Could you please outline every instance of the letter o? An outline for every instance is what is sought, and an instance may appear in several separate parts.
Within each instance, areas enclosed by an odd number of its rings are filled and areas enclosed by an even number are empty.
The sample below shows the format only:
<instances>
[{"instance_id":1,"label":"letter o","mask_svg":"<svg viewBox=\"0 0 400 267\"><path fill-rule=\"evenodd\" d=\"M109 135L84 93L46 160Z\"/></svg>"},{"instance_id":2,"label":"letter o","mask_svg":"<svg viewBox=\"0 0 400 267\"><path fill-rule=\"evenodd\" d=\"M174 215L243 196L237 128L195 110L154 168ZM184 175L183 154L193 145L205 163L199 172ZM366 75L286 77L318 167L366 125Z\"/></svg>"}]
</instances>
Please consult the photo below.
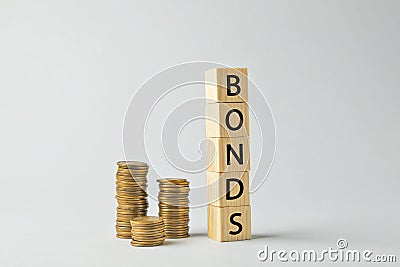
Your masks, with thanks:
<instances>
[{"instance_id":1,"label":"letter o","mask_svg":"<svg viewBox=\"0 0 400 267\"><path fill-rule=\"evenodd\" d=\"M238 130L242 127L243 123L243 115L240 110L236 109L232 109L231 111L230 109L226 115L225 121L228 128L233 131L237 131ZM232 125L230 123L230 115L233 113L237 113L239 117L239 122L237 126L236 127L232 127Z\"/></svg>"}]
</instances>

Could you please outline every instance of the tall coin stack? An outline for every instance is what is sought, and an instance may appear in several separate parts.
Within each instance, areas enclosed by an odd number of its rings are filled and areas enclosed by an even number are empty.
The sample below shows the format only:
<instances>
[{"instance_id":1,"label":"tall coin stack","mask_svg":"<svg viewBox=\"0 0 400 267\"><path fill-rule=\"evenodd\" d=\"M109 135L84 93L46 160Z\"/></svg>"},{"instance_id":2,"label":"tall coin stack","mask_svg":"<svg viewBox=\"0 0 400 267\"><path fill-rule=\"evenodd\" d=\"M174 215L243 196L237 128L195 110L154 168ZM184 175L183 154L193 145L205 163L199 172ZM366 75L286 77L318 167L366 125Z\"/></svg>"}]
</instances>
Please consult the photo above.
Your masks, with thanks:
<instances>
[{"instance_id":1,"label":"tall coin stack","mask_svg":"<svg viewBox=\"0 0 400 267\"><path fill-rule=\"evenodd\" d=\"M121 161L117 163L118 165L118 170L116 174L116 197L118 205L117 209L116 230L116 237L120 238L129 239L131 238L131 225L130 220L142 216L146 216L148 205L146 189L147 189L147 180L148 166L146 163L134 161Z\"/></svg>"},{"instance_id":2,"label":"tall coin stack","mask_svg":"<svg viewBox=\"0 0 400 267\"><path fill-rule=\"evenodd\" d=\"M132 235L131 246L157 246L163 244L165 238L164 224L162 218L154 216L146 216L140 217L131 220L132 232L131 230Z\"/></svg>"},{"instance_id":3,"label":"tall coin stack","mask_svg":"<svg viewBox=\"0 0 400 267\"><path fill-rule=\"evenodd\" d=\"M157 182L159 182L159 193L158 197L159 203L159 216L161 216L163 221L164 221L166 238L184 238L189 236L189 225L188 227L189 219L189 182L185 179L158 179Z\"/></svg>"}]
</instances>

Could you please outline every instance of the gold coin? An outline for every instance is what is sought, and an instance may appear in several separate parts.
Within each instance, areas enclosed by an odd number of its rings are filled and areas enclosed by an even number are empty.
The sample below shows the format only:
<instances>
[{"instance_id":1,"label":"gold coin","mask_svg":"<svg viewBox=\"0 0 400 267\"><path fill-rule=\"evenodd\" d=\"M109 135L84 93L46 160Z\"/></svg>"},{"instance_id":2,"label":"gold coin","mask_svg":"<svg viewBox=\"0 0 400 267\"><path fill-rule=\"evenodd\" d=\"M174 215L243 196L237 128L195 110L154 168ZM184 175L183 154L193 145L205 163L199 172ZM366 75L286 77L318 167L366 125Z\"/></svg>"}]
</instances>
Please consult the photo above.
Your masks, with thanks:
<instances>
[{"instance_id":1,"label":"gold coin","mask_svg":"<svg viewBox=\"0 0 400 267\"><path fill-rule=\"evenodd\" d=\"M132 218L141 217L140 215L144 213L145 212L137 212L135 213L117 213L117 217L121 218L122 219L127 218L131 218L130 221Z\"/></svg>"},{"instance_id":2,"label":"gold coin","mask_svg":"<svg viewBox=\"0 0 400 267\"><path fill-rule=\"evenodd\" d=\"M148 207L148 203L147 200L137 200L139 201L129 200L130 201L125 200L117 199L117 202L120 207L122 207L127 206L140 208L141 207Z\"/></svg>"},{"instance_id":3,"label":"gold coin","mask_svg":"<svg viewBox=\"0 0 400 267\"><path fill-rule=\"evenodd\" d=\"M184 184L168 183L159 183L159 189L162 190L181 190L179 189L186 190L190 189L189 184Z\"/></svg>"},{"instance_id":4,"label":"gold coin","mask_svg":"<svg viewBox=\"0 0 400 267\"><path fill-rule=\"evenodd\" d=\"M181 230L173 229L175 230L171 230L165 231L165 233L167 236L170 235L181 235L188 234L188 230L190 229L179 229Z\"/></svg>"},{"instance_id":5,"label":"gold coin","mask_svg":"<svg viewBox=\"0 0 400 267\"><path fill-rule=\"evenodd\" d=\"M137 212L147 212L148 206L148 204L137 205L137 204L135 205L117 205L121 208L129 208L136 209ZM130 213L133 214L135 213Z\"/></svg>"},{"instance_id":6,"label":"gold coin","mask_svg":"<svg viewBox=\"0 0 400 267\"><path fill-rule=\"evenodd\" d=\"M135 218L145 216L141 214L127 215L122 215L118 214L116 217L116 220L119 221L125 221L130 223L130 220L135 219Z\"/></svg>"},{"instance_id":7,"label":"gold coin","mask_svg":"<svg viewBox=\"0 0 400 267\"><path fill-rule=\"evenodd\" d=\"M145 180L147 181L147 173L140 173L129 171L120 171L120 170L116 172L115 177L121 179L128 179Z\"/></svg>"},{"instance_id":8,"label":"gold coin","mask_svg":"<svg viewBox=\"0 0 400 267\"><path fill-rule=\"evenodd\" d=\"M182 178L163 178L155 180L160 183L189 183L186 179Z\"/></svg>"},{"instance_id":9,"label":"gold coin","mask_svg":"<svg viewBox=\"0 0 400 267\"><path fill-rule=\"evenodd\" d=\"M189 216L164 216L166 215L162 216L163 218L164 223L168 222L177 221L185 222L189 221Z\"/></svg>"},{"instance_id":10,"label":"gold coin","mask_svg":"<svg viewBox=\"0 0 400 267\"><path fill-rule=\"evenodd\" d=\"M132 201L130 200L137 201L146 200L148 199L144 196L124 196L116 195L116 198L121 200Z\"/></svg>"},{"instance_id":11,"label":"gold coin","mask_svg":"<svg viewBox=\"0 0 400 267\"><path fill-rule=\"evenodd\" d=\"M165 233L167 236L170 235L181 235L188 234L188 230L190 229L184 229L180 230L170 230L165 232Z\"/></svg>"},{"instance_id":12,"label":"gold coin","mask_svg":"<svg viewBox=\"0 0 400 267\"><path fill-rule=\"evenodd\" d=\"M166 237L174 236L178 236L187 235L189 234L189 230L187 228L186 230L182 230L178 231L177 230L173 231L166 231L165 233Z\"/></svg>"},{"instance_id":13,"label":"gold coin","mask_svg":"<svg viewBox=\"0 0 400 267\"><path fill-rule=\"evenodd\" d=\"M143 167L134 167L128 166L130 167L118 167L117 171L130 171L143 173L144 172L148 172L149 168Z\"/></svg>"},{"instance_id":14,"label":"gold coin","mask_svg":"<svg viewBox=\"0 0 400 267\"><path fill-rule=\"evenodd\" d=\"M118 206L122 208L126 208L130 207L131 208L135 208L139 209L144 210L148 208L148 203L146 202L140 203L142 202L127 202L119 200L117 200Z\"/></svg>"},{"instance_id":15,"label":"gold coin","mask_svg":"<svg viewBox=\"0 0 400 267\"><path fill-rule=\"evenodd\" d=\"M134 206L131 208L136 208L135 204L138 207L145 205L148 205L148 202L146 198L134 200L135 199L131 199L127 200L127 199L116 198L118 203L122 203L121 208L124 208L123 205L130 206ZM129 207L124 207L127 208Z\"/></svg>"},{"instance_id":16,"label":"gold coin","mask_svg":"<svg viewBox=\"0 0 400 267\"><path fill-rule=\"evenodd\" d=\"M164 202L166 201L164 200L170 201L187 202L189 202L189 200L186 196L186 198L177 196L170 196L160 195L159 193L158 198L158 199Z\"/></svg>"},{"instance_id":17,"label":"gold coin","mask_svg":"<svg viewBox=\"0 0 400 267\"><path fill-rule=\"evenodd\" d=\"M189 229L184 229L186 230L176 230L166 231L165 233L166 237L172 236L187 235L189 234Z\"/></svg>"},{"instance_id":18,"label":"gold coin","mask_svg":"<svg viewBox=\"0 0 400 267\"><path fill-rule=\"evenodd\" d=\"M164 210L160 210L159 213L159 217L168 218L176 217L180 218L185 217L183 218L189 217L189 213L187 212L170 211L168 212Z\"/></svg>"},{"instance_id":19,"label":"gold coin","mask_svg":"<svg viewBox=\"0 0 400 267\"><path fill-rule=\"evenodd\" d=\"M164 224L167 225L188 225L189 221L190 221L189 218L175 219L168 219L164 217L165 221L164 219Z\"/></svg>"},{"instance_id":20,"label":"gold coin","mask_svg":"<svg viewBox=\"0 0 400 267\"><path fill-rule=\"evenodd\" d=\"M183 198L187 198L190 196L187 194L181 194L173 192L169 193L170 192L165 192L161 191L157 194L160 196L170 197Z\"/></svg>"},{"instance_id":21,"label":"gold coin","mask_svg":"<svg viewBox=\"0 0 400 267\"><path fill-rule=\"evenodd\" d=\"M132 240L133 240L137 242L154 243L158 243L164 241L166 238L166 236L159 237L153 238L147 238L132 236Z\"/></svg>"},{"instance_id":22,"label":"gold coin","mask_svg":"<svg viewBox=\"0 0 400 267\"><path fill-rule=\"evenodd\" d=\"M181 194L171 193L159 192L158 195L158 197L172 198L179 199L185 199L185 200L189 198L190 197L186 194Z\"/></svg>"},{"instance_id":23,"label":"gold coin","mask_svg":"<svg viewBox=\"0 0 400 267\"><path fill-rule=\"evenodd\" d=\"M147 182L147 174L145 173L140 173L124 172L118 171L115 175L116 178L123 179L132 179L144 181L146 180Z\"/></svg>"},{"instance_id":24,"label":"gold coin","mask_svg":"<svg viewBox=\"0 0 400 267\"><path fill-rule=\"evenodd\" d=\"M170 226L174 227L183 226L187 227L189 222L189 220L165 220L165 223L164 224L166 228L170 227Z\"/></svg>"},{"instance_id":25,"label":"gold coin","mask_svg":"<svg viewBox=\"0 0 400 267\"><path fill-rule=\"evenodd\" d=\"M164 202L168 204L170 201L185 202L189 202L189 199L187 198L174 197L160 196L159 194L158 199L162 202ZM167 201L169 202L166 202Z\"/></svg>"},{"instance_id":26,"label":"gold coin","mask_svg":"<svg viewBox=\"0 0 400 267\"><path fill-rule=\"evenodd\" d=\"M116 231L118 234L122 234L126 235L130 234L131 236L131 231L129 230L116 229Z\"/></svg>"},{"instance_id":27,"label":"gold coin","mask_svg":"<svg viewBox=\"0 0 400 267\"><path fill-rule=\"evenodd\" d=\"M136 207L125 207L127 208L123 207L117 207L117 211L122 212L134 212L138 211L138 208Z\"/></svg>"},{"instance_id":28,"label":"gold coin","mask_svg":"<svg viewBox=\"0 0 400 267\"><path fill-rule=\"evenodd\" d=\"M153 243L157 243L165 240L166 238L165 234L164 236L160 237L153 237L155 238L149 237L143 237L131 236L132 240L136 240L134 241L138 242Z\"/></svg>"},{"instance_id":29,"label":"gold coin","mask_svg":"<svg viewBox=\"0 0 400 267\"><path fill-rule=\"evenodd\" d=\"M146 216L141 218L140 218L136 220L132 220L132 223L135 224L152 224L160 222L162 223L162 220L157 216Z\"/></svg>"},{"instance_id":30,"label":"gold coin","mask_svg":"<svg viewBox=\"0 0 400 267\"><path fill-rule=\"evenodd\" d=\"M171 232L175 232L188 231L189 229L188 225L186 224L178 225L174 225L176 224L172 225L166 224L165 226L165 230L163 230L167 233Z\"/></svg>"},{"instance_id":31,"label":"gold coin","mask_svg":"<svg viewBox=\"0 0 400 267\"><path fill-rule=\"evenodd\" d=\"M147 167L148 169L148 164L144 162L136 161L118 161L117 164L119 166L124 166L141 167Z\"/></svg>"},{"instance_id":32,"label":"gold coin","mask_svg":"<svg viewBox=\"0 0 400 267\"><path fill-rule=\"evenodd\" d=\"M116 224L120 227L121 226L127 227L131 227L130 221L120 221L116 220Z\"/></svg>"},{"instance_id":33,"label":"gold coin","mask_svg":"<svg viewBox=\"0 0 400 267\"><path fill-rule=\"evenodd\" d=\"M166 195L175 195L183 197L189 197L189 191L187 192L180 192L176 190L172 191L171 189L171 191L167 191L163 190L164 191L159 191L159 194Z\"/></svg>"},{"instance_id":34,"label":"gold coin","mask_svg":"<svg viewBox=\"0 0 400 267\"><path fill-rule=\"evenodd\" d=\"M189 212L185 211L171 211L159 210L159 217L189 217Z\"/></svg>"},{"instance_id":35,"label":"gold coin","mask_svg":"<svg viewBox=\"0 0 400 267\"><path fill-rule=\"evenodd\" d=\"M187 212L189 211L189 207L187 206L177 206L164 204L160 205L160 203L158 206L160 210L164 210L169 211L169 210L176 211L183 211Z\"/></svg>"},{"instance_id":36,"label":"gold coin","mask_svg":"<svg viewBox=\"0 0 400 267\"><path fill-rule=\"evenodd\" d=\"M169 235L165 238L170 239L177 239L186 238L190 236L189 234L186 234L181 236L179 235Z\"/></svg>"},{"instance_id":37,"label":"gold coin","mask_svg":"<svg viewBox=\"0 0 400 267\"><path fill-rule=\"evenodd\" d=\"M131 237L131 232L129 231L116 230L116 233L120 235L129 236L130 235Z\"/></svg>"},{"instance_id":38,"label":"gold coin","mask_svg":"<svg viewBox=\"0 0 400 267\"><path fill-rule=\"evenodd\" d=\"M142 211L135 207L133 208L126 208L118 207L116 208L117 212L122 213L135 213L139 211L141 212Z\"/></svg>"},{"instance_id":39,"label":"gold coin","mask_svg":"<svg viewBox=\"0 0 400 267\"><path fill-rule=\"evenodd\" d=\"M163 199L161 200L165 203L169 203L167 204L180 207L188 207L189 203L189 201L185 201L171 200Z\"/></svg>"},{"instance_id":40,"label":"gold coin","mask_svg":"<svg viewBox=\"0 0 400 267\"><path fill-rule=\"evenodd\" d=\"M139 238L141 237L146 238L160 238L165 236L165 232L164 231L155 233L150 233L143 231L140 232L135 230L132 230L131 233L134 238L136 237Z\"/></svg>"},{"instance_id":41,"label":"gold coin","mask_svg":"<svg viewBox=\"0 0 400 267\"><path fill-rule=\"evenodd\" d=\"M127 198L132 197L146 197L148 196L147 193L143 192L131 193L132 192L125 193L127 192L121 193L123 192L117 192L117 196L122 197L120 198L129 197Z\"/></svg>"},{"instance_id":42,"label":"gold coin","mask_svg":"<svg viewBox=\"0 0 400 267\"><path fill-rule=\"evenodd\" d=\"M158 199L167 200L171 200L182 201L186 202L190 201L188 197L187 196L171 195L167 195L159 193L158 195Z\"/></svg>"},{"instance_id":43,"label":"gold coin","mask_svg":"<svg viewBox=\"0 0 400 267\"><path fill-rule=\"evenodd\" d=\"M189 208L187 207L160 207L159 205L159 210L162 211L169 213L169 212L184 213L189 213Z\"/></svg>"},{"instance_id":44,"label":"gold coin","mask_svg":"<svg viewBox=\"0 0 400 267\"><path fill-rule=\"evenodd\" d=\"M151 231L162 232L164 230L165 226L164 224L156 225L149 227L150 226L141 225L131 224L132 229L136 231ZM134 218L130 221L137 219L138 218Z\"/></svg>"},{"instance_id":45,"label":"gold coin","mask_svg":"<svg viewBox=\"0 0 400 267\"><path fill-rule=\"evenodd\" d=\"M148 207L148 202L147 200L137 201L129 201L117 200L118 205L120 208L129 209L147 209Z\"/></svg>"},{"instance_id":46,"label":"gold coin","mask_svg":"<svg viewBox=\"0 0 400 267\"><path fill-rule=\"evenodd\" d=\"M117 171L118 172L135 173L140 174L147 174L148 172L148 168L135 168L131 167L133 168L118 168Z\"/></svg>"},{"instance_id":47,"label":"gold coin","mask_svg":"<svg viewBox=\"0 0 400 267\"><path fill-rule=\"evenodd\" d=\"M116 191L118 196L118 193L126 194L141 193L147 193L146 190L146 188L135 187L135 188L120 187L116 187Z\"/></svg>"},{"instance_id":48,"label":"gold coin","mask_svg":"<svg viewBox=\"0 0 400 267\"><path fill-rule=\"evenodd\" d=\"M131 241L131 245L134 246L141 247L145 247L158 246L163 244L164 240L157 242L150 243L144 242L140 242L132 240Z\"/></svg>"},{"instance_id":49,"label":"gold coin","mask_svg":"<svg viewBox=\"0 0 400 267\"><path fill-rule=\"evenodd\" d=\"M137 212L147 212L148 206L148 204L144 204L138 205L139 204L133 205L125 205L127 204L123 205L119 204L118 207L126 209L127 208L132 209L136 209ZM134 214L133 212L132 214Z\"/></svg>"},{"instance_id":50,"label":"gold coin","mask_svg":"<svg viewBox=\"0 0 400 267\"><path fill-rule=\"evenodd\" d=\"M117 215L133 215L140 214L147 211L145 210L147 209L139 209L137 210L132 210L129 212L121 211L117 211Z\"/></svg>"},{"instance_id":51,"label":"gold coin","mask_svg":"<svg viewBox=\"0 0 400 267\"><path fill-rule=\"evenodd\" d=\"M159 207L159 211L164 211L168 213L169 212L175 212L173 211L180 212L185 212L189 213L189 209L187 208L189 208L188 204L184 204L186 205L174 205L173 208L169 208Z\"/></svg>"},{"instance_id":52,"label":"gold coin","mask_svg":"<svg viewBox=\"0 0 400 267\"><path fill-rule=\"evenodd\" d=\"M126 234L124 235L130 234L131 231L128 229L116 229L116 232L120 234Z\"/></svg>"},{"instance_id":53,"label":"gold coin","mask_svg":"<svg viewBox=\"0 0 400 267\"><path fill-rule=\"evenodd\" d=\"M186 224L187 225L166 225L165 230L163 230L167 233L175 232L181 232L188 231L190 227Z\"/></svg>"},{"instance_id":54,"label":"gold coin","mask_svg":"<svg viewBox=\"0 0 400 267\"><path fill-rule=\"evenodd\" d=\"M166 220L165 224L165 228L176 227L180 227L178 226L184 227L188 226L189 220Z\"/></svg>"},{"instance_id":55,"label":"gold coin","mask_svg":"<svg viewBox=\"0 0 400 267\"><path fill-rule=\"evenodd\" d=\"M165 237L165 233L164 231L155 233L139 232L132 230L131 232L133 239L139 240L140 239L157 239Z\"/></svg>"},{"instance_id":56,"label":"gold coin","mask_svg":"<svg viewBox=\"0 0 400 267\"><path fill-rule=\"evenodd\" d=\"M165 183L161 183L159 184L159 188L161 191L174 190L181 190L185 191L189 190L190 192L190 188L188 184L181 184Z\"/></svg>"},{"instance_id":57,"label":"gold coin","mask_svg":"<svg viewBox=\"0 0 400 267\"><path fill-rule=\"evenodd\" d=\"M146 177L136 176L129 176L121 174L116 174L115 178L116 178L117 181L128 182L146 183L148 182L147 178Z\"/></svg>"},{"instance_id":58,"label":"gold coin","mask_svg":"<svg viewBox=\"0 0 400 267\"><path fill-rule=\"evenodd\" d=\"M116 187L121 188L126 188L127 190L132 189L136 189L138 188L143 189L147 189L148 186L147 183L128 182L117 181L115 183Z\"/></svg>"},{"instance_id":59,"label":"gold coin","mask_svg":"<svg viewBox=\"0 0 400 267\"><path fill-rule=\"evenodd\" d=\"M130 193L146 193L147 186L145 187L116 187L116 192L125 193L125 194Z\"/></svg>"},{"instance_id":60,"label":"gold coin","mask_svg":"<svg viewBox=\"0 0 400 267\"><path fill-rule=\"evenodd\" d=\"M130 177L124 176L118 175L120 176L116 176L116 182L120 183L133 184L133 185L138 184L147 184L147 179L143 179L139 177Z\"/></svg>"},{"instance_id":61,"label":"gold coin","mask_svg":"<svg viewBox=\"0 0 400 267\"><path fill-rule=\"evenodd\" d=\"M117 215L116 218L117 221L125 221L130 223L130 219L131 220L138 217L142 217L144 215Z\"/></svg>"},{"instance_id":62,"label":"gold coin","mask_svg":"<svg viewBox=\"0 0 400 267\"><path fill-rule=\"evenodd\" d=\"M162 227L158 228L144 228L132 227L132 232L147 234L151 234L149 235L164 233L164 229L165 227L163 224Z\"/></svg>"},{"instance_id":63,"label":"gold coin","mask_svg":"<svg viewBox=\"0 0 400 267\"><path fill-rule=\"evenodd\" d=\"M147 184L129 184L119 183L120 182L116 183L116 190L123 191L134 191L132 192L139 191L147 191L145 190L149 187L148 186Z\"/></svg>"},{"instance_id":64,"label":"gold coin","mask_svg":"<svg viewBox=\"0 0 400 267\"><path fill-rule=\"evenodd\" d=\"M135 225L132 227L132 231L143 232L155 233L159 233L164 231L165 225L157 226L151 228L145 227L139 227Z\"/></svg>"},{"instance_id":65,"label":"gold coin","mask_svg":"<svg viewBox=\"0 0 400 267\"><path fill-rule=\"evenodd\" d=\"M127 235L122 235L117 233L116 236L117 238L124 239L131 239L131 236Z\"/></svg>"},{"instance_id":66,"label":"gold coin","mask_svg":"<svg viewBox=\"0 0 400 267\"><path fill-rule=\"evenodd\" d=\"M175 234L173 235L183 234L187 234L189 230L188 228L184 228L180 229L169 229L165 231L166 236L167 235L170 235Z\"/></svg>"}]
</instances>

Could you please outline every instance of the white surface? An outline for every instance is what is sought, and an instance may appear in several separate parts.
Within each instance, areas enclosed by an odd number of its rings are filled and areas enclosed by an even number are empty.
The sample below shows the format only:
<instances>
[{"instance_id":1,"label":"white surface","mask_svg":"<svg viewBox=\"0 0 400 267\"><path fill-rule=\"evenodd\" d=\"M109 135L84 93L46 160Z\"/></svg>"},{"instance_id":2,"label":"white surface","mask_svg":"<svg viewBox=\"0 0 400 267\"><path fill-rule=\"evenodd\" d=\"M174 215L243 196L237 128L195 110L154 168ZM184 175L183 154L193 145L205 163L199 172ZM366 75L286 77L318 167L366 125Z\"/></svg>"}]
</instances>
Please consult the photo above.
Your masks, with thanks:
<instances>
[{"instance_id":1,"label":"white surface","mask_svg":"<svg viewBox=\"0 0 400 267\"><path fill-rule=\"evenodd\" d=\"M267 243L273 248L293 249L297 248L316 249L334 246L337 239L344 236L352 247L375 249L382 253L398 253L400 236L398 229L400 125L399 118L400 54L399 17L400 3L396 1L202 1L195 3L180 1L154 3L126 1L0 1L0 133L1 178L0 193L1 222L0 235L0 266L155 266L159 265L184 266L224 265L229 262L231 266L266 265L257 261L256 254ZM114 186L115 162L122 158L122 124L125 110L136 88L150 76L168 66L193 60L209 60L236 66L247 66L252 77L263 90L269 100L277 122L278 146L276 162L266 184L252 197L253 233L260 237L250 241L219 244L205 237L206 227L205 208L193 210L191 216L191 232L202 234L183 240L169 242L164 247L145 249L131 248L129 242L114 238L115 203ZM152 202L151 212L155 213L156 204Z\"/></svg>"}]
</instances>

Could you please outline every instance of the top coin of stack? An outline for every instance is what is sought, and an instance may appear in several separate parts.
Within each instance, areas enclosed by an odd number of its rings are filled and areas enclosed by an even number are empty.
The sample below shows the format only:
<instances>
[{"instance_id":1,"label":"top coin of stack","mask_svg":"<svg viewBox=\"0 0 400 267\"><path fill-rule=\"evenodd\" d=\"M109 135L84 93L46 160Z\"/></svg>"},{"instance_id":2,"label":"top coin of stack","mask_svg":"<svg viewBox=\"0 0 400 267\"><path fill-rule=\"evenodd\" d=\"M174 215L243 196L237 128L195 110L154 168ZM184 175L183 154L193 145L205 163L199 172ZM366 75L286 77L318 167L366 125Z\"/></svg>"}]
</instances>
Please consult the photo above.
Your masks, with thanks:
<instances>
[{"instance_id":1,"label":"top coin of stack","mask_svg":"<svg viewBox=\"0 0 400 267\"><path fill-rule=\"evenodd\" d=\"M185 179L158 179L160 192L158 196L159 204L159 216L161 216L164 222L165 226L165 232L167 238L180 238L189 237L189 225L188 227L189 219L189 182Z\"/></svg>"},{"instance_id":2,"label":"top coin of stack","mask_svg":"<svg viewBox=\"0 0 400 267\"><path fill-rule=\"evenodd\" d=\"M120 238L131 238L131 227L130 220L147 214L148 203L146 190L147 188L147 178L148 166L146 163L135 161L121 161L117 163L118 165L118 170L116 176L116 197L118 204L117 211L116 230L117 234L116 236Z\"/></svg>"},{"instance_id":3,"label":"top coin of stack","mask_svg":"<svg viewBox=\"0 0 400 267\"><path fill-rule=\"evenodd\" d=\"M164 224L162 219L160 217L152 216L143 216L145 217L140 217L133 219L130 221L132 228L132 236L131 245L136 246L156 246L160 245L164 242L165 238Z\"/></svg>"}]
</instances>

